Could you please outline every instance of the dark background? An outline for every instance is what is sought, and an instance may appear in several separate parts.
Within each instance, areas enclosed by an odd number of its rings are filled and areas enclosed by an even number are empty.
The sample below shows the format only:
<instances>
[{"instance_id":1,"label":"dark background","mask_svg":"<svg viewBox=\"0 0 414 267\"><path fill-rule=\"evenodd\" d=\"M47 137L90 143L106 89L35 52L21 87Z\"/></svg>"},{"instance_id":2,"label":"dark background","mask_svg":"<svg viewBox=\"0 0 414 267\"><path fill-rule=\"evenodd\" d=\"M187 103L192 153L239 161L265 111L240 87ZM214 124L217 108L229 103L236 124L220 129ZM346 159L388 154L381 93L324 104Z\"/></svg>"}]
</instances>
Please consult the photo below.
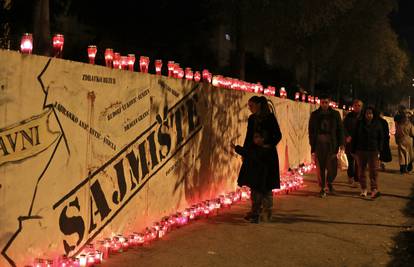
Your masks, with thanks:
<instances>
[{"instance_id":1,"label":"dark background","mask_svg":"<svg viewBox=\"0 0 414 267\"><path fill-rule=\"evenodd\" d=\"M410 13L414 7L413 0L366 0L356 1L322 0L310 1L254 0L144 1L118 1L110 4L95 0L84 1L56 0L14 0L9 9L1 9L0 22L9 24L8 47L18 51L21 33L33 31L35 40L34 53L50 55L50 36L54 33L61 33L65 35L64 59L87 62L86 46L93 44L98 46L96 63L103 65L103 51L109 47L122 54L135 53L137 58L142 55L149 56L152 63L156 59L163 59L164 71L168 60L179 62L182 67L191 67L195 70L209 69L213 73L242 79L251 82L260 82L264 85L285 86L291 98L298 89L313 94L328 93L341 104L349 104L353 98L360 98L367 102L391 113L399 103L407 104L408 97L412 92L413 63L410 56L414 50L414 21ZM38 6L48 1L49 14L47 23L41 22L42 16ZM45 38L40 38L39 30L48 33ZM396 35L397 41L393 41L392 33ZM154 72L151 63L149 72ZM266 55L266 49L272 52Z\"/></svg>"}]
</instances>

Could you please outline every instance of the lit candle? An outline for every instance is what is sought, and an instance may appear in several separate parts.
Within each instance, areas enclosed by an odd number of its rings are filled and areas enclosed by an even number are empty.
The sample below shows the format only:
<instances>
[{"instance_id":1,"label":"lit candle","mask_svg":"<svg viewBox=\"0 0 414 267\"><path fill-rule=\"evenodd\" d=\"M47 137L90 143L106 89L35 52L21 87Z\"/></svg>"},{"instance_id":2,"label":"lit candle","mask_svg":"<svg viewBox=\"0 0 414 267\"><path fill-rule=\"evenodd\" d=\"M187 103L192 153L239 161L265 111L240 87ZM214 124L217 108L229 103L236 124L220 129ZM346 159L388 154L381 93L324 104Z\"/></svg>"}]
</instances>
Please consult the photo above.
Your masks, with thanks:
<instances>
[{"instance_id":1,"label":"lit candle","mask_svg":"<svg viewBox=\"0 0 414 267\"><path fill-rule=\"evenodd\" d=\"M206 69L205 68L202 72L202 75L203 81L208 81L209 79L209 71Z\"/></svg>"},{"instance_id":2,"label":"lit candle","mask_svg":"<svg viewBox=\"0 0 414 267\"><path fill-rule=\"evenodd\" d=\"M187 67L186 69L185 67L185 78L188 80L192 80L193 78L193 73L191 69L192 68Z\"/></svg>"},{"instance_id":3,"label":"lit candle","mask_svg":"<svg viewBox=\"0 0 414 267\"><path fill-rule=\"evenodd\" d=\"M101 263L103 259L103 255L102 251L96 250L95 253L95 258L94 263L100 264Z\"/></svg>"},{"instance_id":4,"label":"lit candle","mask_svg":"<svg viewBox=\"0 0 414 267\"><path fill-rule=\"evenodd\" d=\"M128 54L127 61L128 59L128 67L130 71L134 71L135 55L133 54Z\"/></svg>"},{"instance_id":5,"label":"lit candle","mask_svg":"<svg viewBox=\"0 0 414 267\"><path fill-rule=\"evenodd\" d=\"M121 69L126 70L128 66L128 57L126 56L121 56L121 60L120 61L121 65Z\"/></svg>"},{"instance_id":6,"label":"lit candle","mask_svg":"<svg viewBox=\"0 0 414 267\"><path fill-rule=\"evenodd\" d=\"M62 53L64 44L64 36L61 34L55 34L52 39L53 48L54 52L54 56L57 57L62 57Z\"/></svg>"},{"instance_id":7,"label":"lit candle","mask_svg":"<svg viewBox=\"0 0 414 267\"><path fill-rule=\"evenodd\" d=\"M89 63L91 64L95 64L95 59L97 51L97 47L94 45L89 45L87 50L89 59Z\"/></svg>"},{"instance_id":8,"label":"lit candle","mask_svg":"<svg viewBox=\"0 0 414 267\"><path fill-rule=\"evenodd\" d=\"M174 61L168 61L167 68L168 66L168 77L173 77L174 73L174 69L175 65Z\"/></svg>"},{"instance_id":9,"label":"lit candle","mask_svg":"<svg viewBox=\"0 0 414 267\"><path fill-rule=\"evenodd\" d=\"M120 53L115 52L113 58L113 68L117 69L121 69L121 57Z\"/></svg>"},{"instance_id":10,"label":"lit candle","mask_svg":"<svg viewBox=\"0 0 414 267\"><path fill-rule=\"evenodd\" d=\"M180 69L179 63L175 63L174 66L173 72L173 76L174 78L178 78L179 69Z\"/></svg>"},{"instance_id":11,"label":"lit candle","mask_svg":"<svg viewBox=\"0 0 414 267\"><path fill-rule=\"evenodd\" d=\"M220 75L215 75L214 77L213 75L212 84L213 86L218 87L219 85L219 83Z\"/></svg>"},{"instance_id":12,"label":"lit candle","mask_svg":"<svg viewBox=\"0 0 414 267\"><path fill-rule=\"evenodd\" d=\"M201 78L201 75L199 71L196 71L194 74L194 80L197 82L199 82Z\"/></svg>"},{"instance_id":13,"label":"lit candle","mask_svg":"<svg viewBox=\"0 0 414 267\"><path fill-rule=\"evenodd\" d=\"M87 265L87 258L85 254L81 254L79 257L79 263L80 267L86 267Z\"/></svg>"},{"instance_id":14,"label":"lit candle","mask_svg":"<svg viewBox=\"0 0 414 267\"><path fill-rule=\"evenodd\" d=\"M44 267L44 260L39 258L37 259L35 259L34 263L34 267Z\"/></svg>"},{"instance_id":15,"label":"lit candle","mask_svg":"<svg viewBox=\"0 0 414 267\"><path fill-rule=\"evenodd\" d=\"M282 98L286 98L287 97L287 93L284 87L281 87L280 90L280 97Z\"/></svg>"},{"instance_id":16,"label":"lit candle","mask_svg":"<svg viewBox=\"0 0 414 267\"><path fill-rule=\"evenodd\" d=\"M109 48L108 47L105 51L105 59L106 67L112 67L112 63L114 58L114 54L113 49Z\"/></svg>"},{"instance_id":17,"label":"lit candle","mask_svg":"<svg viewBox=\"0 0 414 267\"><path fill-rule=\"evenodd\" d=\"M300 95L299 91L298 93L297 91L295 94L295 101L299 101Z\"/></svg>"},{"instance_id":18,"label":"lit candle","mask_svg":"<svg viewBox=\"0 0 414 267\"><path fill-rule=\"evenodd\" d=\"M89 252L88 256L87 257L87 266L92 266L95 262L95 253L93 252Z\"/></svg>"},{"instance_id":19,"label":"lit candle","mask_svg":"<svg viewBox=\"0 0 414 267\"><path fill-rule=\"evenodd\" d=\"M139 61L140 67L140 71L144 73L148 73L148 70L149 60L150 62L149 57L143 56L141 56Z\"/></svg>"},{"instance_id":20,"label":"lit candle","mask_svg":"<svg viewBox=\"0 0 414 267\"><path fill-rule=\"evenodd\" d=\"M162 60L157 59L156 61L155 59L155 65L156 75L161 75L162 64Z\"/></svg>"},{"instance_id":21,"label":"lit candle","mask_svg":"<svg viewBox=\"0 0 414 267\"><path fill-rule=\"evenodd\" d=\"M21 41L20 49L21 47L21 53L26 54L31 54L33 49L33 38L31 33L26 33L22 36Z\"/></svg>"}]
</instances>

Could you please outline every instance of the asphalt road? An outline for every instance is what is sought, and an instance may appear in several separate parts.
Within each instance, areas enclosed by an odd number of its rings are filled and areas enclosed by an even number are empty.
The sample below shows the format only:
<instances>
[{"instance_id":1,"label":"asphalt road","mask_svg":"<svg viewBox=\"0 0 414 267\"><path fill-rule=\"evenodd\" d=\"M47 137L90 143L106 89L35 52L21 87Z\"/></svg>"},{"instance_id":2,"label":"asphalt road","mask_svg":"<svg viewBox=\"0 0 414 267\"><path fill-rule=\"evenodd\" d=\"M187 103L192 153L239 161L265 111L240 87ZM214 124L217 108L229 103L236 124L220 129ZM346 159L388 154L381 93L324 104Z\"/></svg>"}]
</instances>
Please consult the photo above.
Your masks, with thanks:
<instances>
[{"instance_id":1,"label":"asphalt road","mask_svg":"<svg viewBox=\"0 0 414 267\"><path fill-rule=\"evenodd\" d=\"M400 175L395 148L393 151L394 161L387 164L387 170L379 173L379 186L382 196L374 200L359 198L359 188L352 188L348 185L346 172L340 172L334 185L338 194L334 196L329 195L324 199L319 198L315 174L305 175L305 187L288 195L278 195L275 199L274 215L272 221L267 223L253 224L246 222L243 217L250 207L250 202L242 202L222 211L216 216L197 220L186 226L168 233L165 237L150 244L111 256L102 266L106 267L121 266L282 266L414 266L414 236L412 227L414 215L413 188L414 174Z\"/></svg>"}]
</instances>

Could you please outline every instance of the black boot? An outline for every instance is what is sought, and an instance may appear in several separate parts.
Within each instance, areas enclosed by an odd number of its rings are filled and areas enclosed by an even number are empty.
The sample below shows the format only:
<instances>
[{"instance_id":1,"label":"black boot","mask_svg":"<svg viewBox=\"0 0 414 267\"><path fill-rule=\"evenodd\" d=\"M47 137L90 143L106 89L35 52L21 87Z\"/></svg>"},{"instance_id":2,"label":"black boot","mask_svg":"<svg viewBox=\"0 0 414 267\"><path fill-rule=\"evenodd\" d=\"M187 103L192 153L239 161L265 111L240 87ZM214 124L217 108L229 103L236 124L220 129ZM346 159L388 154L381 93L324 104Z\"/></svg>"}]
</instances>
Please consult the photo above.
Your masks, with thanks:
<instances>
[{"instance_id":1,"label":"black boot","mask_svg":"<svg viewBox=\"0 0 414 267\"><path fill-rule=\"evenodd\" d=\"M400 165L400 173L403 174L407 172L406 167L407 169L406 165Z\"/></svg>"},{"instance_id":2,"label":"black boot","mask_svg":"<svg viewBox=\"0 0 414 267\"><path fill-rule=\"evenodd\" d=\"M251 217L250 222L251 223L258 224L259 222L259 215L255 215Z\"/></svg>"},{"instance_id":3,"label":"black boot","mask_svg":"<svg viewBox=\"0 0 414 267\"><path fill-rule=\"evenodd\" d=\"M407 166L407 170L406 168L407 172L411 172L413 169L413 164L411 161Z\"/></svg>"}]
</instances>

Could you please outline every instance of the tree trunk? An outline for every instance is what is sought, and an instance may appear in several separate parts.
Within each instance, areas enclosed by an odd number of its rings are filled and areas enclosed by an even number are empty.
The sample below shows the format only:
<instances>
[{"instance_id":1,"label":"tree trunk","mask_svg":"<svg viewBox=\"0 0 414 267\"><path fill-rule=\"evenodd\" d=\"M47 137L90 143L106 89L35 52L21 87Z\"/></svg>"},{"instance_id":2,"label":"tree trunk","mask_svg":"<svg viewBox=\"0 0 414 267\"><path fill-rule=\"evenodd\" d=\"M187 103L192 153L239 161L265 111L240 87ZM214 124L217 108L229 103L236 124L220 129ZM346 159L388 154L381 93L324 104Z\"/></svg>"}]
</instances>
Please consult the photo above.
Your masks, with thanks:
<instances>
[{"instance_id":1,"label":"tree trunk","mask_svg":"<svg viewBox=\"0 0 414 267\"><path fill-rule=\"evenodd\" d=\"M50 35L50 27L49 4L49 0L36 0L34 11L34 50L38 52L36 54L48 56L50 55L51 46Z\"/></svg>"}]
</instances>

